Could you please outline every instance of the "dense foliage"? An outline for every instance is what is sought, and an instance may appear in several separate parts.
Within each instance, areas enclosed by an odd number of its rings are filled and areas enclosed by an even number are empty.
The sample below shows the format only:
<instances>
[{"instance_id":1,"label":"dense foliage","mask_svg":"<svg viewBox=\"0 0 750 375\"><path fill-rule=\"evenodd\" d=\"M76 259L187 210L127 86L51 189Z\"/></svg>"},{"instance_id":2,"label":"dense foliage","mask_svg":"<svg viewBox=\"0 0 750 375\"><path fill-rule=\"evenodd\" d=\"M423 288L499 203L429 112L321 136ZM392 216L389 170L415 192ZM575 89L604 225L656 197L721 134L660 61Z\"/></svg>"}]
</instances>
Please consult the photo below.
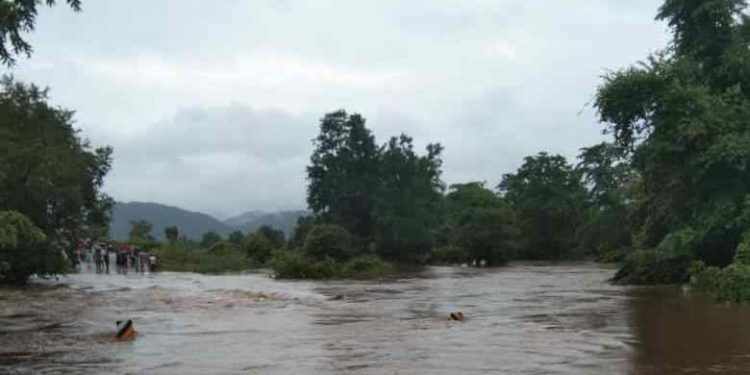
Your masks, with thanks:
<instances>
[{"instance_id":1,"label":"dense foliage","mask_svg":"<svg viewBox=\"0 0 750 375\"><path fill-rule=\"evenodd\" d=\"M433 252L433 261L439 263L471 263L484 260L489 265L500 265L516 257L519 247L520 231L515 214L505 201L490 190L484 187L484 183L474 182L470 183L452 185L444 203L444 222L440 230L440 245Z\"/></svg>"},{"instance_id":2,"label":"dense foliage","mask_svg":"<svg viewBox=\"0 0 750 375\"><path fill-rule=\"evenodd\" d=\"M750 302L750 231L747 231L743 236L742 240L738 246L733 263L723 269L715 266L706 266L703 262L698 261L693 264L690 270L690 286L692 290L708 293L720 300L725 301L739 303L745 303Z\"/></svg>"},{"instance_id":3,"label":"dense foliage","mask_svg":"<svg viewBox=\"0 0 750 375\"><path fill-rule=\"evenodd\" d=\"M168 241L169 242L174 242L178 239L179 235L179 230L177 226L167 226L169 227L165 227L164 231L165 237Z\"/></svg>"},{"instance_id":4,"label":"dense foliage","mask_svg":"<svg viewBox=\"0 0 750 375\"><path fill-rule=\"evenodd\" d=\"M596 105L617 146L627 151L627 156L639 177L631 198L633 202L633 247L649 251L670 252L651 259L639 258L637 268L632 257L619 276L634 281L653 281L648 279L640 280L637 274L626 275L629 270L654 268L650 273L662 267L664 258L677 258L679 262L668 261L673 267L686 267L682 255L701 261L709 266L724 267L731 263L743 232L748 229L747 215L743 214L746 200L750 191L750 126L750 51L747 47L750 38L748 18L742 13L746 5L742 0L666 0L657 17L667 21L674 31L673 41L668 48L650 57L646 62L608 75L597 93ZM654 282L680 282L688 270L682 269ZM664 246L674 236L682 238L680 247Z\"/></svg>"},{"instance_id":5,"label":"dense foliage","mask_svg":"<svg viewBox=\"0 0 750 375\"><path fill-rule=\"evenodd\" d=\"M131 227L128 238L132 242L152 242L156 240L152 234L153 224L146 220L139 220L137 221L131 221ZM175 229L172 233L170 229L170 235L175 236L179 233L177 227L171 227Z\"/></svg>"},{"instance_id":6,"label":"dense foliage","mask_svg":"<svg viewBox=\"0 0 750 375\"><path fill-rule=\"evenodd\" d=\"M202 248L209 248L216 243L222 240L222 236L217 233L212 231L208 231L202 235L201 241L200 243Z\"/></svg>"},{"instance_id":7,"label":"dense foliage","mask_svg":"<svg viewBox=\"0 0 750 375\"><path fill-rule=\"evenodd\" d=\"M498 188L510 205L518 214L522 235L523 257L531 259L563 259L571 256L570 252L576 249L576 232L581 223L585 199L585 190L582 184L580 175L561 155L551 155L543 152L535 156L526 157L523 164L515 174L505 174Z\"/></svg>"},{"instance_id":8,"label":"dense foliage","mask_svg":"<svg viewBox=\"0 0 750 375\"><path fill-rule=\"evenodd\" d=\"M284 276L341 274L341 266L352 258L373 257L400 264L446 263L450 264L501 265L512 259L564 259L599 256L629 249L631 237L626 224L632 209L628 199L636 175L623 157L624 152L617 145L603 144L582 150L580 163L576 168L561 156L544 153L528 157L516 173L506 174L495 193L479 182L452 185L447 195L441 178L442 148L439 144L427 144L425 156L415 153L412 138L402 133L379 146L361 116L338 111L326 115L320 122L320 134L314 141L314 150L308 170L308 202L313 215L301 219L285 251L276 253L270 264L276 273Z\"/></svg>"},{"instance_id":9,"label":"dense foliage","mask_svg":"<svg viewBox=\"0 0 750 375\"><path fill-rule=\"evenodd\" d=\"M34 225L32 221L21 213L13 211L0 211L0 281L6 281L16 283L24 283L32 275L46 276L60 272L65 269L67 263L61 251L50 246L43 231Z\"/></svg>"},{"instance_id":10,"label":"dense foliage","mask_svg":"<svg viewBox=\"0 0 750 375\"><path fill-rule=\"evenodd\" d=\"M178 240L163 245L152 252L157 256L160 271L196 272L203 273L219 273L243 271L258 266L255 262L236 246L230 242L222 241L216 242L209 248L202 248L195 242L183 240Z\"/></svg>"},{"instance_id":11,"label":"dense foliage","mask_svg":"<svg viewBox=\"0 0 750 375\"><path fill-rule=\"evenodd\" d=\"M599 259L607 261L620 261L632 248L632 224L633 207L631 197L638 180L637 175L625 158L625 152L621 148L609 143L603 143L582 149L577 168L583 178L584 185L587 189L586 209L577 232L578 248L584 253L593 255Z\"/></svg>"},{"instance_id":12,"label":"dense foliage","mask_svg":"<svg viewBox=\"0 0 750 375\"><path fill-rule=\"evenodd\" d=\"M88 141L80 138L77 130L73 128L73 112L53 107L47 102L47 91L4 77L0 94L0 211L17 211L26 217L45 234L47 248L72 250L80 238L106 238L112 200L100 190L111 163L112 149L108 147L92 149Z\"/></svg>"}]
</instances>

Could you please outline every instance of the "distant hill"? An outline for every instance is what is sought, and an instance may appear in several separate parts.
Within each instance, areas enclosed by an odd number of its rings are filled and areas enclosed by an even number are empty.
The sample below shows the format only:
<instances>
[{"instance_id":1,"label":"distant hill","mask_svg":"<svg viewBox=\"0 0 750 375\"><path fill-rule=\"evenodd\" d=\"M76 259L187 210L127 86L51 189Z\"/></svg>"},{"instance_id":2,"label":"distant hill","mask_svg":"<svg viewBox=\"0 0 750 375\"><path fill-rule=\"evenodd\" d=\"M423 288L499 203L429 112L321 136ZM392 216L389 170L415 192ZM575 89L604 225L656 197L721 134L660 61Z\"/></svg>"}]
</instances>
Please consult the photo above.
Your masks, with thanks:
<instances>
[{"instance_id":1,"label":"distant hill","mask_svg":"<svg viewBox=\"0 0 750 375\"><path fill-rule=\"evenodd\" d=\"M266 214L264 211L255 210L251 210L243 213L239 215L229 218L223 221L225 224L233 228L238 228L243 226L248 223L253 221Z\"/></svg>"},{"instance_id":2,"label":"distant hill","mask_svg":"<svg viewBox=\"0 0 750 375\"><path fill-rule=\"evenodd\" d=\"M296 225L298 217L308 215L308 212L303 210L289 210L287 211L281 211L265 213L258 211L249 211L240 215L225 220L224 223L246 233L252 232L264 225L269 225L284 232L288 239L291 235Z\"/></svg>"},{"instance_id":3,"label":"distant hill","mask_svg":"<svg viewBox=\"0 0 750 375\"><path fill-rule=\"evenodd\" d=\"M113 210L113 215L110 232L110 237L116 240L126 240L131 227L130 221L145 220L153 224L152 234L159 240L165 240L164 228L173 225L178 227L180 235L192 239L199 240L205 232L213 231L225 236L233 229L222 222L207 214L185 210L180 208L154 203L135 202L123 203L117 202Z\"/></svg>"},{"instance_id":4,"label":"distant hill","mask_svg":"<svg viewBox=\"0 0 750 375\"><path fill-rule=\"evenodd\" d=\"M165 240L164 228L173 225L178 227L181 236L199 241L205 232L213 231L225 237L228 233L238 229L244 233L252 232L263 225L269 225L285 232L287 239L292 233L299 217L309 214L303 210L268 212L253 210L222 221L203 213L185 210L180 208L156 203L140 202L118 203L114 205L110 233L110 237L116 240L126 240L131 227L130 221L145 220L153 224L152 234L159 240Z\"/></svg>"}]
</instances>

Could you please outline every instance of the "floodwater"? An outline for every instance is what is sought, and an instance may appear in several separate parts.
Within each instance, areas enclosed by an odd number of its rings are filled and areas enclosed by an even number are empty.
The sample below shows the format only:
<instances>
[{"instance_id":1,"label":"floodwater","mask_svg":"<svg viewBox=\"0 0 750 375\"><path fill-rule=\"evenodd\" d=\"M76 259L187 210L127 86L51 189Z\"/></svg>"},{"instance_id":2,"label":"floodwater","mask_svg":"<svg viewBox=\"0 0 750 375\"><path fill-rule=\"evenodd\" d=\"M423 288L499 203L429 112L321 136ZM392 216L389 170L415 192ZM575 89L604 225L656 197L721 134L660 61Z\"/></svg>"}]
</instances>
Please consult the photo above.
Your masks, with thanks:
<instances>
[{"instance_id":1,"label":"floodwater","mask_svg":"<svg viewBox=\"0 0 750 375\"><path fill-rule=\"evenodd\" d=\"M276 281L261 273L212 276L181 273L114 275L78 274L36 284L24 289L0 288L0 373L16 374L236 374L486 374L744 374L750 372L750 308L718 304L675 288L637 288L610 285L607 281L614 269L589 263L550 265L525 263L498 269L480 269L437 267L382 280L360 281ZM114 342L115 320L132 318L140 335L132 342ZM466 318L462 323L448 320L451 311L462 311Z\"/></svg>"}]
</instances>

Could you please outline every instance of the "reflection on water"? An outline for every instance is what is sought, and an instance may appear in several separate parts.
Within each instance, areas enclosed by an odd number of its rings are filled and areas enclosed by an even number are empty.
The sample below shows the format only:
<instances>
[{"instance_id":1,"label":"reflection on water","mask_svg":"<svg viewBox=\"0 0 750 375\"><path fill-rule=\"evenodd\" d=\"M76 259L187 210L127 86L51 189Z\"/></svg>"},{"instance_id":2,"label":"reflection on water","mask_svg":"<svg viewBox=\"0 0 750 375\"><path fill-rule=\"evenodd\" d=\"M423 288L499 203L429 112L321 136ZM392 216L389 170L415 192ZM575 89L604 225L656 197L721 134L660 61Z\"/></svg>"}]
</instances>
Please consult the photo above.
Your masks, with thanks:
<instances>
[{"instance_id":1,"label":"reflection on water","mask_svg":"<svg viewBox=\"0 0 750 375\"><path fill-rule=\"evenodd\" d=\"M631 291L630 306L631 324L638 339L638 350L633 366L633 373L648 374L704 374L708 373L727 374L748 374L750 370L750 308L716 303L704 296L684 294L676 288L644 288Z\"/></svg>"},{"instance_id":2,"label":"reflection on water","mask_svg":"<svg viewBox=\"0 0 750 375\"><path fill-rule=\"evenodd\" d=\"M0 373L143 373L176 374L229 373L478 374L493 372L517 374L626 374L741 373L750 366L750 309L729 307L687 295L674 288L627 288L607 284L613 269L592 264L539 265L519 264L500 269L431 268L419 273L375 281L286 282L273 280L262 274L220 276L168 273L153 275L74 275L25 289L0 288ZM141 334L134 342L112 342L115 320L132 317ZM448 312L461 310L467 315L464 322L449 321Z\"/></svg>"}]
</instances>

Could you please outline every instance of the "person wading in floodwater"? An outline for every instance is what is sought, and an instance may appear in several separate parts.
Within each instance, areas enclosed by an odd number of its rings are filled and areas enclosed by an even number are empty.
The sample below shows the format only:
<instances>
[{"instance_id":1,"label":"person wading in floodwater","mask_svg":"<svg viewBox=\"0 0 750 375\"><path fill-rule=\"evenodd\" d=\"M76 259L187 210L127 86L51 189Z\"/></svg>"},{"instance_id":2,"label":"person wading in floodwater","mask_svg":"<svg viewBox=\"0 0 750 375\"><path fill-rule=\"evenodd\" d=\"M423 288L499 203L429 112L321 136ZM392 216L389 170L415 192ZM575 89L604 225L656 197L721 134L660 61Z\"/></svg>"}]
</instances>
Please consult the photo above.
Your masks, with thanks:
<instances>
[{"instance_id":1,"label":"person wading in floodwater","mask_svg":"<svg viewBox=\"0 0 750 375\"><path fill-rule=\"evenodd\" d=\"M95 264L96 270L97 273L101 272L101 255L102 257L101 251L99 247L95 245L94 248L94 255L93 259Z\"/></svg>"},{"instance_id":2,"label":"person wading in floodwater","mask_svg":"<svg viewBox=\"0 0 750 375\"><path fill-rule=\"evenodd\" d=\"M104 264L106 273L109 274L110 262L110 253L109 249L105 247L102 252L102 260Z\"/></svg>"}]
</instances>

